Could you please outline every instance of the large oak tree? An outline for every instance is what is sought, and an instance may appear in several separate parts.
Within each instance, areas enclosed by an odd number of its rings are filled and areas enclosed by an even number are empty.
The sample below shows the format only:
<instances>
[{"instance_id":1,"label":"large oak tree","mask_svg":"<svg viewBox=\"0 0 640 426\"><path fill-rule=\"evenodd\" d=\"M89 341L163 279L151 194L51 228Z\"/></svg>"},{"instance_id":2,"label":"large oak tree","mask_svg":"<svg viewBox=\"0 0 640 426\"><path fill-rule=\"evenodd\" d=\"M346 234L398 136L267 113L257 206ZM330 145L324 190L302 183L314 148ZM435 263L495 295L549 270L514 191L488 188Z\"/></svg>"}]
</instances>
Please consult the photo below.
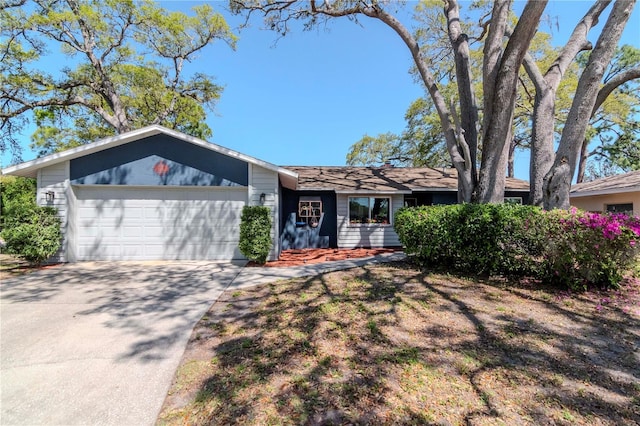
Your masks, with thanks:
<instances>
[{"instance_id":1,"label":"large oak tree","mask_svg":"<svg viewBox=\"0 0 640 426\"><path fill-rule=\"evenodd\" d=\"M1 3L0 12L1 31L0 52L0 149L19 153L19 138L30 120L38 125L33 141L42 154L91 141L99 137L120 133L151 124L160 124L202 137L210 136L211 131L204 123L207 109L212 109L222 90L210 75L187 67L205 47L216 40L221 40L233 47L236 40L223 17L206 4L194 7L191 14L167 11L153 1L113 0L26 0ZM51 57L46 55L52 51L55 55Z\"/></svg>"},{"instance_id":2,"label":"large oak tree","mask_svg":"<svg viewBox=\"0 0 640 426\"><path fill-rule=\"evenodd\" d=\"M470 64L469 40L462 28L458 1L446 0L442 2L449 40L455 63L455 77L459 97L458 106L450 104L443 94L418 40L393 12L397 3L371 0L314 1L230 0L232 10L238 13L262 13L268 27L284 35L289 31L289 23L293 20L303 20L307 29L332 19L346 17L354 20L363 17L379 20L391 28L405 43L414 61L418 74L428 91L439 117L449 153L459 176L459 201L499 202L503 201L505 173L512 134L518 73L523 62L536 86L536 106L533 116L532 159L532 193L534 204L544 203L546 207L568 208L570 185L580 148L600 90L603 73L612 57L624 27L635 4L635 0L620 0L616 1L580 78L562 135L557 153L553 154L553 131L555 127L555 93L565 71L580 51L591 48L586 39L587 34L612 0L598 0L578 24L568 43L544 75L527 55L531 41L538 28L542 14L547 2L543 0L528 0L512 28L511 0L495 0L490 14L485 23L487 30L484 40L482 75L483 111L481 124L472 84L474 78ZM475 163L480 145L482 149L480 167Z\"/></svg>"}]
</instances>

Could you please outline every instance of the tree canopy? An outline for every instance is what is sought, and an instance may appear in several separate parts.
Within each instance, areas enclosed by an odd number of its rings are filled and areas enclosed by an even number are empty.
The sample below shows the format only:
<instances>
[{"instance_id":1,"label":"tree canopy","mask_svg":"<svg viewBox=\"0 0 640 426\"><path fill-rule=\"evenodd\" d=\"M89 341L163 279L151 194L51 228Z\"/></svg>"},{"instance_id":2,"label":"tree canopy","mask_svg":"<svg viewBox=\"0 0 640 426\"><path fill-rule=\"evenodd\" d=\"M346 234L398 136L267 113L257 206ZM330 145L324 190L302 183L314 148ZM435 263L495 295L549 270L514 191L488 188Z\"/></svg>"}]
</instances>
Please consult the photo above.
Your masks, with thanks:
<instances>
[{"instance_id":1,"label":"tree canopy","mask_svg":"<svg viewBox=\"0 0 640 426\"><path fill-rule=\"evenodd\" d=\"M449 80L454 82L458 93L457 103L448 98L439 79L442 70L429 61L429 53L418 34L413 33L397 11L399 3L373 0L298 1L276 2L265 0L230 0L232 11L250 16L257 13L262 15L267 27L283 35L288 34L291 20L302 20L307 30L325 24L334 19L376 19L391 28L407 46L416 67L416 74L427 90L437 113L451 162L458 172L459 201L502 202L504 195L505 172L508 159L509 145L513 139L521 65L525 69L533 87L533 104L530 115L532 159L531 166L531 194L533 202L549 208L568 208L571 177L575 174L579 152L586 135L592 113L611 92L607 90L625 83L622 78L603 85L604 72L614 55L623 30L635 5L635 0L619 0L614 3L594 47L588 42L587 35L612 0L597 0L577 24L566 45L557 51L546 63L538 64L529 49L538 30L547 0L529 0L518 17L512 15L512 0L496 0L480 20L481 34L473 41L482 43L481 72L474 71L468 26L461 18L458 0L445 0L440 2L442 13L439 19L444 21L449 42L438 44L454 58ZM584 50L592 50L578 79L561 133L558 148L554 153L557 92L568 70L575 62L576 56ZM479 81L481 86L482 112L474 89ZM635 78L633 73L625 73L627 80ZM424 0L421 4L429 5L435 2Z\"/></svg>"},{"instance_id":2,"label":"tree canopy","mask_svg":"<svg viewBox=\"0 0 640 426\"><path fill-rule=\"evenodd\" d=\"M0 12L1 31L0 52L0 150L11 149L17 159L21 151L17 139L31 121L39 126L32 138L33 145L43 154L89 142L97 138L120 133L151 124L160 124L199 137L208 137L212 132L204 122L207 110L212 110L222 91L212 76L187 67L205 47L218 39L234 48L236 39L223 17L207 4L196 5L190 14L167 11L151 0L25 0L1 3ZM65 61L57 66L55 72L47 72L44 64L51 51L65 54Z\"/></svg>"}]
</instances>

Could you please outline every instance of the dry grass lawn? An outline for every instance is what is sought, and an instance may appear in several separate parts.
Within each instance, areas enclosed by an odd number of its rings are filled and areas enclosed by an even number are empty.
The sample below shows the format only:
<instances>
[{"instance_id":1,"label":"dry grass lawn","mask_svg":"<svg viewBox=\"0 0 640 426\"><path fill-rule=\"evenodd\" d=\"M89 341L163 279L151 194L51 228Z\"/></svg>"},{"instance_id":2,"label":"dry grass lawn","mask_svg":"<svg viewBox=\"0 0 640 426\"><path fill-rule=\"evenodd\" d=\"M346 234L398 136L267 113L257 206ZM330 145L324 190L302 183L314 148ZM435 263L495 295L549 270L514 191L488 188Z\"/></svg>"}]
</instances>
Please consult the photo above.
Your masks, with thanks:
<instances>
[{"instance_id":1,"label":"dry grass lawn","mask_svg":"<svg viewBox=\"0 0 640 426\"><path fill-rule=\"evenodd\" d=\"M533 424L640 425L640 281L630 282L619 291L570 294L533 284L460 277L422 271L405 262L351 269L310 278L285 281L246 290L226 292L196 327L158 421L162 425L204 424L275 425L365 424L380 425L413 424L461 425Z\"/></svg>"}]
</instances>

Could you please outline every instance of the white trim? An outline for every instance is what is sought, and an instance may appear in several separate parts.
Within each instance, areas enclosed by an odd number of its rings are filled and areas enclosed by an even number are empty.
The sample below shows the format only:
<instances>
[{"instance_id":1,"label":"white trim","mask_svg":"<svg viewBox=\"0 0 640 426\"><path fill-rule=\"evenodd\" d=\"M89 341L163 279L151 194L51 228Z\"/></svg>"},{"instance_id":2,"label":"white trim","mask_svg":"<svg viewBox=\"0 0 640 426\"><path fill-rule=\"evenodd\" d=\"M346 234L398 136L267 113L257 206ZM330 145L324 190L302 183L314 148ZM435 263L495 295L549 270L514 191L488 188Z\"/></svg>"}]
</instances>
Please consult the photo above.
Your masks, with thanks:
<instances>
[{"instance_id":1,"label":"white trim","mask_svg":"<svg viewBox=\"0 0 640 426\"><path fill-rule=\"evenodd\" d=\"M183 186L175 185L123 185L101 184L71 184L71 188L104 188L127 189L151 189L182 190L186 189L201 190L219 190L219 191L248 189L250 187L241 185L231 186L199 186L181 185Z\"/></svg>"},{"instance_id":2,"label":"white trim","mask_svg":"<svg viewBox=\"0 0 640 426\"><path fill-rule=\"evenodd\" d=\"M118 135L102 139L95 142L26 162L8 167L2 170L2 174L10 174L27 177L34 177L38 169L65 161L70 160L94 153L159 134L164 134L225 155L271 170L283 175L297 180L298 174L292 171L221 146L159 125L153 125Z\"/></svg>"},{"instance_id":3,"label":"white trim","mask_svg":"<svg viewBox=\"0 0 640 426\"><path fill-rule=\"evenodd\" d=\"M248 201L247 205L251 206L252 205L252 199L255 192L255 188L253 184L253 166L251 163L247 168L248 188L248 193L247 191L248 197Z\"/></svg>"},{"instance_id":4,"label":"white trim","mask_svg":"<svg viewBox=\"0 0 640 426\"><path fill-rule=\"evenodd\" d=\"M370 194L373 195L381 195L390 196L400 194L413 194L413 192L409 190L410 191L404 190L386 190L382 191L368 190L336 190L335 193L338 194L345 194L366 195ZM303 190L308 191L307 188Z\"/></svg>"},{"instance_id":5,"label":"white trim","mask_svg":"<svg viewBox=\"0 0 640 426\"><path fill-rule=\"evenodd\" d=\"M429 187L416 187L414 188L413 189L413 193L418 192L444 192L457 193L457 188L447 188L437 187L433 188ZM505 187L505 191L515 191L513 190ZM517 191L523 191L521 190L514 190Z\"/></svg>"},{"instance_id":6,"label":"white trim","mask_svg":"<svg viewBox=\"0 0 640 426\"><path fill-rule=\"evenodd\" d=\"M36 205L41 206L42 206L42 203L40 202L41 198L42 190L42 175L41 170L37 170L36 177Z\"/></svg>"},{"instance_id":7,"label":"white trim","mask_svg":"<svg viewBox=\"0 0 640 426\"><path fill-rule=\"evenodd\" d=\"M613 188L601 190L585 191L581 191L579 190L575 192L570 192L570 197L584 197L591 196L610 195L614 194L636 192L640 192L640 187L636 187L622 188Z\"/></svg>"}]
</instances>

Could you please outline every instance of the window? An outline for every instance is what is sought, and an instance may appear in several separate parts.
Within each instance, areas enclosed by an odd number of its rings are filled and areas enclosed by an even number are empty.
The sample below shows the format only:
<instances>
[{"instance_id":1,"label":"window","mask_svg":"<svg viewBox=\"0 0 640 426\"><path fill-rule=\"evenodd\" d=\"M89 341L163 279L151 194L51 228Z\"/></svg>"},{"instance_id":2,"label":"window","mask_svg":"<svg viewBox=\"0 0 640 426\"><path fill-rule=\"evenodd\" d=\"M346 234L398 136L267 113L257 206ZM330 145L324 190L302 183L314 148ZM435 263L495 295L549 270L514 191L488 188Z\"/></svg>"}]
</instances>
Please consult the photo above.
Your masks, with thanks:
<instances>
[{"instance_id":1,"label":"window","mask_svg":"<svg viewBox=\"0 0 640 426\"><path fill-rule=\"evenodd\" d=\"M349 223L353 225L356 224L368 224L372 223L379 224L390 224L390 211L391 199L384 197L380 198L376 197L349 197Z\"/></svg>"},{"instance_id":2,"label":"window","mask_svg":"<svg viewBox=\"0 0 640 426\"><path fill-rule=\"evenodd\" d=\"M299 223L308 225L314 228L318 226L322 213L322 202L320 197L306 197L304 196L299 198L298 211Z\"/></svg>"},{"instance_id":3,"label":"window","mask_svg":"<svg viewBox=\"0 0 640 426\"><path fill-rule=\"evenodd\" d=\"M622 204L612 204L606 205L606 211L610 213L623 213L628 215L632 215L633 213L633 203L626 203Z\"/></svg>"},{"instance_id":4,"label":"window","mask_svg":"<svg viewBox=\"0 0 640 426\"><path fill-rule=\"evenodd\" d=\"M522 197L504 197L504 203L507 204L519 204L519 205L523 204L523 200Z\"/></svg>"},{"instance_id":5,"label":"window","mask_svg":"<svg viewBox=\"0 0 640 426\"><path fill-rule=\"evenodd\" d=\"M416 207L417 205L417 199L415 198L405 198L404 201L404 207Z\"/></svg>"}]
</instances>

